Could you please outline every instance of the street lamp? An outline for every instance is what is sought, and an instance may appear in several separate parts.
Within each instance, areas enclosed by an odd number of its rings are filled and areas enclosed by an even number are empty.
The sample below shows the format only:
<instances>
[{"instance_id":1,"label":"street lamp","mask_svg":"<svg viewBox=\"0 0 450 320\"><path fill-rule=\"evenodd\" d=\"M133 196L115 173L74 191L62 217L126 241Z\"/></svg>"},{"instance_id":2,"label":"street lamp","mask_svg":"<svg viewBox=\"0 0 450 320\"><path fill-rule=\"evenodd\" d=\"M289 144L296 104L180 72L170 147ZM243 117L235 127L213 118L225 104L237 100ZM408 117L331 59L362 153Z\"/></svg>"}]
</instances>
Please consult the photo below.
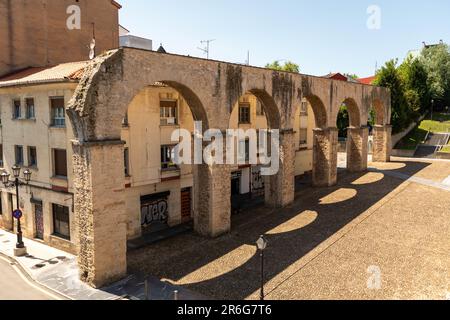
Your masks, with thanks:
<instances>
[{"instance_id":1,"label":"street lamp","mask_svg":"<svg viewBox=\"0 0 450 320\"><path fill-rule=\"evenodd\" d=\"M267 247L268 243L268 242L264 236L262 234L256 243L257 249L258 249L260 253L261 263L261 283L260 300L263 301L264 301L265 296L264 295L264 252Z\"/></svg>"},{"instance_id":2,"label":"street lamp","mask_svg":"<svg viewBox=\"0 0 450 320\"><path fill-rule=\"evenodd\" d=\"M431 121L433 121L433 117L434 107L434 99L432 99L431 102Z\"/></svg>"},{"instance_id":3,"label":"street lamp","mask_svg":"<svg viewBox=\"0 0 450 320\"><path fill-rule=\"evenodd\" d=\"M17 208L13 213L13 217L17 219L18 222L17 227L17 241L15 253L17 255L23 255L26 253L26 249L23 240L21 225L21 218L23 214L20 209L19 187L23 185L28 185L31 180L32 172L28 169L23 172L24 176L25 182L20 181L19 177L21 172L21 167L17 165L12 167L14 181L10 181L10 174L6 172L1 173L1 178L2 182L6 188L16 188L16 198Z\"/></svg>"}]
</instances>

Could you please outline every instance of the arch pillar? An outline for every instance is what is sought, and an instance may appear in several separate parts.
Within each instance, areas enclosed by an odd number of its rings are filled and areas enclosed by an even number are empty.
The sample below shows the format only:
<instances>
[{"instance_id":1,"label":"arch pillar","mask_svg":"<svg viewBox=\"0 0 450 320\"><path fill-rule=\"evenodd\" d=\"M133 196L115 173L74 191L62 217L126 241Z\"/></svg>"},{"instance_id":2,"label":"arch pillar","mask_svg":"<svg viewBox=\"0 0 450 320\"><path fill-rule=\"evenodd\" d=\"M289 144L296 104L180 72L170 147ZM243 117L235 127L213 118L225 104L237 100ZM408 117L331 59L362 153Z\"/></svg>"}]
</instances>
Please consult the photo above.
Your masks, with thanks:
<instances>
[{"instance_id":1,"label":"arch pillar","mask_svg":"<svg viewBox=\"0 0 450 320\"><path fill-rule=\"evenodd\" d=\"M389 162L391 157L392 141L392 125L383 125L385 126L375 125L373 131L373 135L374 139L373 146L373 162Z\"/></svg>"},{"instance_id":2,"label":"arch pillar","mask_svg":"<svg viewBox=\"0 0 450 320\"><path fill-rule=\"evenodd\" d=\"M73 151L74 187L76 191L74 199L74 211L79 237L79 243L78 262L81 280L97 288L121 279L126 276L127 268L127 232L125 208L123 161L124 143L119 140L81 143L73 140Z\"/></svg>"},{"instance_id":3,"label":"arch pillar","mask_svg":"<svg viewBox=\"0 0 450 320\"><path fill-rule=\"evenodd\" d=\"M313 159L313 185L317 187L326 187L335 185L337 182L337 163L338 155L337 151L338 137L338 128L328 128L324 129L313 129L314 136Z\"/></svg>"},{"instance_id":4,"label":"arch pillar","mask_svg":"<svg viewBox=\"0 0 450 320\"><path fill-rule=\"evenodd\" d=\"M358 128L352 127L348 127L347 144L347 167L348 171L353 172L363 172L367 170L368 166L368 140L369 130L367 126Z\"/></svg>"},{"instance_id":5,"label":"arch pillar","mask_svg":"<svg viewBox=\"0 0 450 320\"><path fill-rule=\"evenodd\" d=\"M195 165L194 172L194 177L196 185L194 187L194 228L197 233L203 236L210 237L217 237L230 231L231 227L231 184L230 180L231 174L231 166L227 165L214 165L210 166L206 164Z\"/></svg>"},{"instance_id":6,"label":"arch pillar","mask_svg":"<svg viewBox=\"0 0 450 320\"><path fill-rule=\"evenodd\" d=\"M295 198L295 131L291 129L280 132L280 160L278 173L272 176L267 177L265 185L265 201L267 206L274 207L284 207L293 203Z\"/></svg>"}]
</instances>

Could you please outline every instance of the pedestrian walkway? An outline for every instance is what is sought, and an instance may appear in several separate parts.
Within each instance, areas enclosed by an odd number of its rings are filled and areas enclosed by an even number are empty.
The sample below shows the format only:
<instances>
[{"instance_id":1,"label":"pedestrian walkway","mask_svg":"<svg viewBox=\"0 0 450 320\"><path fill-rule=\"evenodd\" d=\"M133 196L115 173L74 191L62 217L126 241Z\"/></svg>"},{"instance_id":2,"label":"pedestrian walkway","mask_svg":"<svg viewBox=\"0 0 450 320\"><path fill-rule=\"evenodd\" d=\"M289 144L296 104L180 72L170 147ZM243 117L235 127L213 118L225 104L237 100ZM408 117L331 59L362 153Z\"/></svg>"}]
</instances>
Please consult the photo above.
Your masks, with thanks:
<instances>
[{"instance_id":1,"label":"pedestrian walkway","mask_svg":"<svg viewBox=\"0 0 450 320\"><path fill-rule=\"evenodd\" d=\"M25 239L24 241L28 251L28 255L23 257L16 257L14 258L31 278L38 283L43 286L59 293L73 300L111 300L120 299L121 297L104 291L95 289L90 287L79 280L79 276L76 257L65 252L56 249L35 241ZM0 253L11 258L14 257L14 249L16 242L16 235L2 230L0 230Z\"/></svg>"},{"instance_id":2,"label":"pedestrian walkway","mask_svg":"<svg viewBox=\"0 0 450 320\"><path fill-rule=\"evenodd\" d=\"M16 242L16 235L0 229L0 253L15 260L28 275L28 276L39 284L68 298L74 300L117 300L121 299L140 300L175 300L175 291L177 291L179 300L206 300L207 298L203 296L171 284L169 282L152 277L146 277L140 274L130 275L123 280L116 283L108 287L97 289L91 287L79 280L79 273L76 256L75 256L33 240L24 239L25 244L29 255L22 257L14 257L14 249ZM146 278L148 286L146 291L145 284Z\"/></svg>"}]
</instances>

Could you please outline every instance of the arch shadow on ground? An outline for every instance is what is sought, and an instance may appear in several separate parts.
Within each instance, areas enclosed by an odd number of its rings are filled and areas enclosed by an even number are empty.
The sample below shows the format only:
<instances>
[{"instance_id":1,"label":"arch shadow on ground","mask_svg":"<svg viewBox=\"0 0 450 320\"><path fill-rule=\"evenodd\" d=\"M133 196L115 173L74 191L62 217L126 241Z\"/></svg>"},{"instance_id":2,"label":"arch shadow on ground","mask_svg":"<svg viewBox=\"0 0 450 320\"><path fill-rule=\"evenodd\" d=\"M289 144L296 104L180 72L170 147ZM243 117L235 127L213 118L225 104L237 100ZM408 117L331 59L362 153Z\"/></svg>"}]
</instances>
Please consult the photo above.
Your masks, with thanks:
<instances>
[{"instance_id":1,"label":"arch shadow on ground","mask_svg":"<svg viewBox=\"0 0 450 320\"><path fill-rule=\"evenodd\" d=\"M184 288L218 299L245 299L255 293L260 285L260 260L255 248L255 242L261 234L266 234L269 241L269 248L266 253L267 265L266 284L288 268L380 201L401 185L405 181L385 176L380 173L349 173L342 170L339 174L339 182L337 186L326 188L311 188L307 179L298 181L296 199L292 206L282 209L267 209L262 206L233 217L231 233L220 238L211 240L201 238L192 233L176 237L144 249L133 251L128 254L129 272L143 273L177 282ZM418 162L406 162L403 166L402 162L391 171L413 175L431 164Z\"/></svg>"}]
</instances>

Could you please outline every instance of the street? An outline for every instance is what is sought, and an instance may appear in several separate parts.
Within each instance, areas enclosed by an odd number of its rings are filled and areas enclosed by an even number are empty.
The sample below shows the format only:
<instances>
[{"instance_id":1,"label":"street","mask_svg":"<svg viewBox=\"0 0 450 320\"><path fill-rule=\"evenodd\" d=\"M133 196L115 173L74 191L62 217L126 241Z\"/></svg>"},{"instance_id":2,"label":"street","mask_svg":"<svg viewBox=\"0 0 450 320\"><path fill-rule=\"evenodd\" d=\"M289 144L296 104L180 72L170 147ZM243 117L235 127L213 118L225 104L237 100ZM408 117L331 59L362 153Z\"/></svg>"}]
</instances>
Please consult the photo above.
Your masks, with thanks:
<instances>
[{"instance_id":1,"label":"street","mask_svg":"<svg viewBox=\"0 0 450 320\"><path fill-rule=\"evenodd\" d=\"M0 256L0 300L57 300L56 296L47 293L43 290L39 289L37 285L33 285L23 277L17 273L13 266L11 266L9 262Z\"/></svg>"}]
</instances>

